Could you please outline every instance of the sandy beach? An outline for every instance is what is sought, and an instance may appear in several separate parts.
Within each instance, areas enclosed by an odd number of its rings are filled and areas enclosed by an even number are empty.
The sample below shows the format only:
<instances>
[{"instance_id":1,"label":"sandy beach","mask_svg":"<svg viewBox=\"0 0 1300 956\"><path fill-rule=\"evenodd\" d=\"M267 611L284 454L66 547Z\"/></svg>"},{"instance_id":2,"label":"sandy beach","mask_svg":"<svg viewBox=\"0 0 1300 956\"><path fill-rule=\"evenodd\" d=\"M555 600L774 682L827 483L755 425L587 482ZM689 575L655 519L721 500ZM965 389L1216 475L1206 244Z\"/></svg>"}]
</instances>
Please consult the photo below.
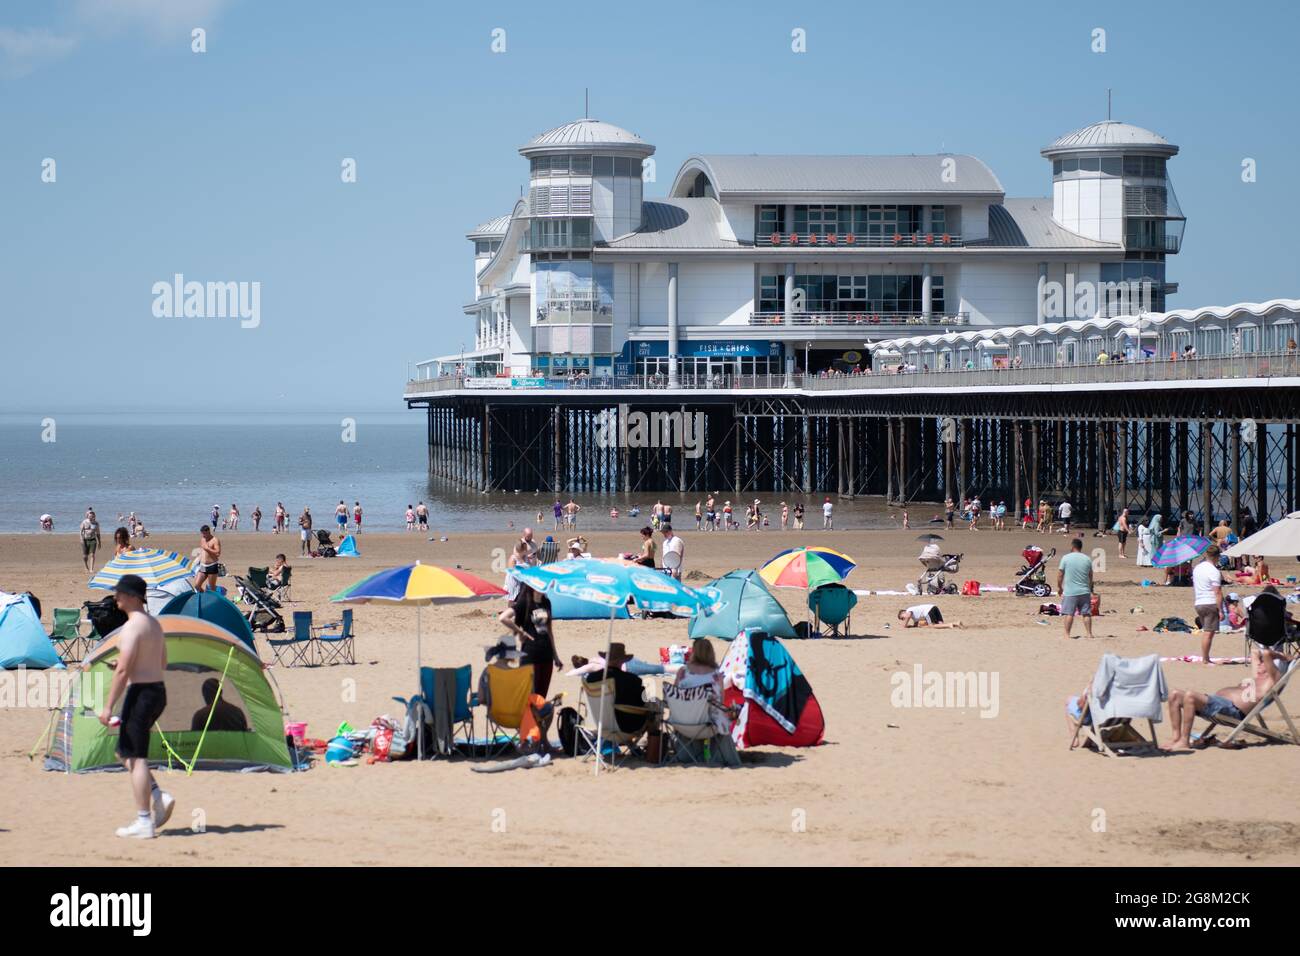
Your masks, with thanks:
<instances>
[{"instance_id":1,"label":"sandy beach","mask_svg":"<svg viewBox=\"0 0 1300 956\"><path fill-rule=\"evenodd\" d=\"M1069 747L1064 701L1086 685L1102 653L1184 655L1199 654L1199 635L1144 632L1167 614L1193 618L1191 589L1140 586L1161 573L1117 559L1115 540L1086 537L1084 548L1104 547L1107 566L1098 576L1102 607L1093 639L1065 640L1059 619L1038 615L1039 599L1003 593L933 599L964 630L905 630L895 616L908 597L863 596L853 615L851 639L787 642L826 713L826 745L807 750L750 750L741 770L630 766L593 780L589 763L563 759L544 769L483 775L463 760L325 767L298 774L168 773L160 779L177 797L177 812L158 840L142 843L113 839L112 830L131 815L127 781L119 774L64 775L45 771L27 753L44 732L47 711L0 710L0 855L9 865L225 865L617 863L1118 865L1143 864L1223 867L1224 862L1300 863L1300 825L1292 821L1300 778L1300 748L1274 745L1117 760ZM415 610L362 607L356 610L357 665L274 670L290 716L308 723L310 737L328 737L341 720L362 727L416 689ZM416 534L362 534L359 560L300 560L296 536L225 533L225 563L236 573L286 551L295 567L292 610L337 617L326 597L373 570L415 560L464 568L493 579L494 550L510 548L515 532L505 529L430 542ZM855 588L900 589L918 572L914 531L684 533L691 578L757 565L788 545L823 543L847 552L859 562L848 583ZM76 607L90 597L75 535L0 535L0 590L36 592L48 623L53 607ZM424 609L424 664L483 666L483 647L496 639L498 601ZM904 708L891 704L891 675L924 671L983 671L998 678L997 714L983 717L978 709ZM1033 533L948 531L945 549L966 553L958 579L1011 585L1024 545L1047 540ZM659 646L686 640L684 621L620 621L615 637L641 658L656 658ZM1247 667L1165 663L1170 686L1213 691L1247 677ZM605 623L559 621L555 633L560 655L590 654L604 644ZM630 530L588 532L593 553L604 556L637 547ZM147 543L188 553L197 543L190 535L157 535ZM804 591L778 590L793 619L805 617ZM1241 655L1240 633L1217 638L1215 655ZM577 704L577 681L558 674L553 685ZM1295 561L1276 560L1272 572L1281 578L1300 572ZM1171 737L1168 721L1157 726L1163 743Z\"/></svg>"}]
</instances>

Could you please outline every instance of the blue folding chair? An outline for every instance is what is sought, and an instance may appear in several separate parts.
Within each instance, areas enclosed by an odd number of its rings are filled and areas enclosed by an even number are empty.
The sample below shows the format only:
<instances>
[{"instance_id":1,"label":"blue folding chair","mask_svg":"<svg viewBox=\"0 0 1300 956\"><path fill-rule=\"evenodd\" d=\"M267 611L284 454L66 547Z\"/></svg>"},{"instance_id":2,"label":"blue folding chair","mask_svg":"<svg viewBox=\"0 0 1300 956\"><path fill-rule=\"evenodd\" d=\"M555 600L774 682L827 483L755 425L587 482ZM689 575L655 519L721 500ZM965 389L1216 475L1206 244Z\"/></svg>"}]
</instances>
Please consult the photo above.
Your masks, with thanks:
<instances>
[{"instance_id":1,"label":"blue folding chair","mask_svg":"<svg viewBox=\"0 0 1300 956\"><path fill-rule=\"evenodd\" d=\"M846 637L849 633L851 611L857 602L857 595L843 584L829 583L816 588L811 591L808 598L808 606L815 614L815 628L818 636L837 637L841 635L841 624ZM823 624L830 628L829 633L824 635L822 629Z\"/></svg>"},{"instance_id":2,"label":"blue folding chair","mask_svg":"<svg viewBox=\"0 0 1300 956\"><path fill-rule=\"evenodd\" d=\"M343 609L341 621L331 623L317 628L315 637L318 647L317 663L322 664L340 663L355 664L353 621L353 608ZM329 633L336 628L342 629L338 634ZM295 612L295 620L300 612Z\"/></svg>"},{"instance_id":3,"label":"blue folding chair","mask_svg":"<svg viewBox=\"0 0 1300 956\"><path fill-rule=\"evenodd\" d=\"M294 629L292 638L275 640L268 637L267 643L271 647L275 663L287 666L314 666L312 622L312 613L308 611L294 611L293 616Z\"/></svg>"},{"instance_id":4,"label":"blue folding chair","mask_svg":"<svg viewBox=\"0 0 1300 956\"><path fill-rule=\"evenodd\" d=\"M473 745L473 706L476 701L471 696L472 670L470 665L452 669L420 668L420 692L408 700L399 696L392 699L407 708L408 715L419 715L418 719L432 723L435 719L436 689L436 675L438 671L454 673L455 695L452 705L452 726L453 736L458 729L465 736L463 741L452 741L456 744ZM424 734L417 728L418 753L421 758L435 755L426 751Z\"/></svg>"}]
</instances>

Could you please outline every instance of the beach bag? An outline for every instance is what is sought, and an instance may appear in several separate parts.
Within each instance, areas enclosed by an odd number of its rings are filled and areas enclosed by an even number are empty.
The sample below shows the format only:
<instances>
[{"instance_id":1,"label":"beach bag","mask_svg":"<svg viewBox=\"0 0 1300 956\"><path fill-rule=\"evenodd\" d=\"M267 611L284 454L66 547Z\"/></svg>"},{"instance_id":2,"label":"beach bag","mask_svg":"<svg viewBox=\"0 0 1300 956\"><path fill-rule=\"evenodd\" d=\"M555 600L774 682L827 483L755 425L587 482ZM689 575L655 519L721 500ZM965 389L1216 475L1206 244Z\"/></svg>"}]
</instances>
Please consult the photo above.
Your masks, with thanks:
<instances>
[{"instance_id":1,"label":"beach bag","mask_svg":"<svg viewBox=\"0 0 1300 956\"><path fill-rule=\"evenodd\" d=\"M103 637L125 624L128 616L117 608L114 596L110 595L98 601L88 601L83 604L88 619L97 636Z\"/></svg>"},{"instance_id":2,"label":"beach bag","mask_svg":"<svg viewBox=\"0 0 1300 956\"><path fill-rule=\"evenodd\" d=\"M1090 606L1090 611L1092 616L1098 616L1100 613L1100 596L1095 593L1091 595Z\"/></svg>"},{"instance_id":3,"label":"beach bag","mask_svg":"<svg viewBox=\"0 0 1300 956\"><path fill-rule=\"evenodd\" d=\"M586 740L578 731L580 720L577 710L572 707L565 707L560 710L558 732L563 753L568 756L574 757L591 752L591 748Z\"/></svg>"},{"instance_id":4,"label":"beach bag","mask_svg":"<svg viewBox=\"0 0 1300 956\"><path fill-rule=\"evenodd\" d=\"M973 580L968 580L963 583L960 594L963 596L980 596L980 582Z\"/></svg>"}]
</instances>

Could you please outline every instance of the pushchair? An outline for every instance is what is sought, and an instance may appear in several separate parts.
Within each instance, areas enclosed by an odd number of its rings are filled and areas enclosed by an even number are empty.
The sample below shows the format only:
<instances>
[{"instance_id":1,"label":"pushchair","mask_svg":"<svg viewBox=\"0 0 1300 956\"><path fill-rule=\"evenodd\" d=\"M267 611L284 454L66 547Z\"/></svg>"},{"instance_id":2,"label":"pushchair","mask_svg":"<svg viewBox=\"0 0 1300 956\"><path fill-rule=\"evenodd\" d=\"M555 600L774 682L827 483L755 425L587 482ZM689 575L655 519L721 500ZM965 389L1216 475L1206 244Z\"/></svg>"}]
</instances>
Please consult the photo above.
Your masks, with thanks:
<instances>
[{"instance_id":1,"label":"pushchair","mask_svg":"<svg viewBox=\"0 0 1300 956\"><path fill-rule=\"evenodd\" d=\"M948 583L946 575L958 573L963 554L941 554L918 558L922 565L923 571L917 582L918 593L925 595L954 594L958 591L956 583Z\"/></svg>"},{"instance_id":2,"label":"pushchair","mask_svg":"<svg viewBox=\"0 0 1300 956\"><path fill-rule=\"evenodd\" d=\"M1014 593L1018 595L1031 594L1038 597L1046 597L1052 595L1052 588L1047 582L1047 563L1056 553L1055 547L1046 553L1036 545L1032 545L1021 551L1025 563L1017 572L1018 578L1014 586Z\"/></svg>"},{"instance_id":3,"label":"pushchair","mask_svg":"<svg viewBox=\"0 0 1300 956\"><path fill-rule=\"evenodd\" d=\"M271 633L283 633L286 628L285 622L279 611L280 603L270 594L243 577L235 576L235 580L241 602L248 607L244 613L251 629L256 632Z\"/></svg>"},{"instance_id":4,"label":"pushchair","mask_svg":"<svg viewBox=\"0 0 1300 956\"><path fill-rule=\"evenodd\" d=\"M332 541L330 533L324 529L318 529L315 533L317 541L317 548L313 555L317 557L331 558L337 556L336 547Z\"/></svg>"}]
</instances>

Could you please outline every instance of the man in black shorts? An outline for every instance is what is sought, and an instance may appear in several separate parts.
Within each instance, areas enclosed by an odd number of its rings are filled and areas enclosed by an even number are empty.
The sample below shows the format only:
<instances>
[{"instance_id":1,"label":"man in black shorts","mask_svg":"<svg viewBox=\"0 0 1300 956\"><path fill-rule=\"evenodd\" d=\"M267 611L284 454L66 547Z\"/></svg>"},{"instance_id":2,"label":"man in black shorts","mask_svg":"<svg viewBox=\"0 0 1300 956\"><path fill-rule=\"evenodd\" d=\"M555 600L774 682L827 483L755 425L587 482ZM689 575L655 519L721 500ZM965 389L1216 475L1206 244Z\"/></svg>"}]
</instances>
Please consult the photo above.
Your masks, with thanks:
<instances>
[{"instance_id":1,"label":"man in black shorts","mask_svg":"<svg viewBox=\"0 0 1300 956\"><path fill-rule=\"evenodd\" d=\"M164 675L167 664L164 634L157 620L146 612L146 582L135 574L122 575L115 589L116 604L127 616L127 622L116 634L118 656L108 698L99 716L101 723L109 727L114 726L113 708L125 691L119 726L118 753L127 769L136 803L137 817L133 823L115 830L118 837L148 839L155 837L155 827L161 827L171 817L175 799L159 788L148 766L149 735L167 705Z\"/></svg>"}]
</instances>

